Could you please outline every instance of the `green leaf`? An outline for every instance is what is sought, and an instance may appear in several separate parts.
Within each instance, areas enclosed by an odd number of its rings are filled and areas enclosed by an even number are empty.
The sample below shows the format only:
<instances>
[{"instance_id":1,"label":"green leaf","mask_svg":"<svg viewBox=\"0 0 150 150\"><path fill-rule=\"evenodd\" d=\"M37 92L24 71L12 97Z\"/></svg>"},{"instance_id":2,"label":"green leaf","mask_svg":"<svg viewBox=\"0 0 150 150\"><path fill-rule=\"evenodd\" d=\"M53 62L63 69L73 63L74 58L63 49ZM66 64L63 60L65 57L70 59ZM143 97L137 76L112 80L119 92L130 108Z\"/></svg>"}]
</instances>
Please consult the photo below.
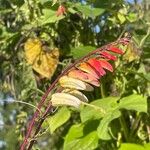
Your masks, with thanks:
<instances>
[{"instance_id":1,"label":"green leaf","mask_svg":"<svg viewBox=\"0 0 150 150\"><path fill-rule=\"evenodd\" d=\"M123 109L121 108L129 110L134 110L138 112L147 112L147 102L146 98L140 95L133 94L133 95L128 96L121 99L118 107L120 108L118 109Z\"/></svg>"},{"instance_id":2,"label":"green leaf","mask_svg":"<svg viewBox=\"0 0 150 150\"><path fill-rule=\"evenodd\" d=\"M51 2L53 0L40 0L40 3L43 4L47 2Z\"/></svg>"},{"instance_id":3,"label":"green leaf","mask_svg":"<svg viewBox=\"0 0 150 150\"><path fill-rule=\"evenodd\" d=\"M145 150L149 150L150 148L150 143L146 143L148 144L144 144L144 146Z\"/></svg>"},{"instance_id":4,"label":"green leaf","mask_svg":"<svg viewBox=\"0 0 150 150\"><path fill-rule=\"evenodd\" d=\"M49 125L50 131L52 133L59 127L69 120L69 119L71 115L70 111L67 109L69 108L64 107L60 108L60 109L56 114L51 117L48 118L47 121Z\"/></svg>"},{"instance_id":5,"label":"green leaf","mask_svg":"<svg viewBox=\"0 0 150 150\"><path fill-rule=\"evenodd\" d=\"M121 113L117 110L112 112L108 115L104 116L104 117L101 121L97 129L98 137L101 139L106 140L110 140L111 138L111 137L108 130L109 128L109 123L113 120L120 117Z\"/></svg>"},{"instance_id":6,"label":"green leaf","mask_svg":"<svg viewBox=\"0 0 150 150\"><path fill-rule=\"evenodd\" d=\"M78 46L80 47L73 48L71 49L71 53L75 59L77 59L82 57L86 55L90 52L96 49L95 47L89 46Z\"/></svg>"},{"instance_id":7,"label":"green leaf","mask_svg":"<svg viewBox=\"0 0 150 150\"><path fill-rule=\"evenodd\" d=\"M103 12L104 14L105 9L101 8L93 8L89 5L83 5L80 3L76 3L75 6L81 13L87 17L91 17L94 18L102 14Z\"/></svg>"},{"instance_id":8,"label":"green leaf","mask_svg":"<svg viewBox=\"0 0 150 150\"><path fill-rule=\"evenodd\" d=\"M85 107L82 109L80 115L82 123L83 122L90 120L100 119L103 118L100 123L97 129L98 135L100 139L107 140L111 139L111 138L108 131L109 125L111 122L113 120L120 117L121 114L119 110L121 109L134 110L138 112L146 112L147 110L147 105L146 98L142 97L143 96L133 94L133 95L128 96L121 99L120 100L120 102L117 102L119 99L118 97L110 97L94 101L95 102L93 102L89 104L95 105L105 110L105 115L100 112L99 111L92 108L86 107Z\"/></svg>"},{"instance_id":9,"label":"green leaf","mask_svg":"<svg viewBox=\"0 0 150 150\"><path fill-rule=\"evenodd\" d=\"M127 18L130 22L134 22L137 21L137 16L138 18L137 14L133 13L129 13L127 17Z\"/></svg>"},{"instance_id":10,"label":"green leaf","mask_svg":"<svg viewBox=\"0 0 150 150\"><path fill-rule=\"evenodd\" d=\"M149 150L150 148L150 143L144 145L143 147L143 145L128 143L122 143L120 148L118 149L121 150Z\"/></svg>"},{"instance_id":11,"label":"green leaf","mask_svg":"<svg viewBox=\"0 0 150 150\"><path fill-rule=\"evenodd\" d=\"M85 136L81 137L83 138L78 138L68 142L65 141L64 148L64 150L71 150L69 149L73 150L77 150L81 149L84 150L88 150L86 149L92 150L96 148L97 148L98 144L98 138L97 133L98 132L94 131L92 132L91 132Z\"/></svg>"},{"instance_id":12,"label":"green leaf","mask_svg":"<svg viewBox=\"0 0 150 150\"><path fill-rule=\"evenodd\" d=\"M143 75L145 79L149 82L150 82L150 73L146 73L148 74Z\"/></svg>"},{"instance_id":13,"label":"green leaf","mask_svg":"<svg viewBox=\"0 0 150 150\"><path fill-rule=\"evenodd\" d=\"M126 19L124 15L125 14L118 13L117 15L120 22L122 25L126 20Z\"/></svg>"},{"instance_id":14,"label":"green leaf","mask_svg":"<svg viewBox=\"0 0 150 150\"><path fill-rule=\"evenodd\" d=\"M83 136L83 131L84 125L82 124L78 124L76 125L72 125L68 132L68 133L65 138L65 144L71 141L76 138L80 138L79 137Z\"/></svg>"},{"instance_id":15,"label":"green leaf","mask_svg":"<svg viewBox=\"0 0 150 150\"><path fill-rule=\"evenodd\" d=\"M100 107L106 111L106 116L109 112L110 111L116 108L117 104L118 103L116 103L119 98L117 97L108 97L106 98L100 99L92 102L89 104L95 105ZM104 114L100 112L99 111L87 106L88 107L84 107L81 111L80 115L81 119L82 122L86 122L85 121L93 119L93 120L95 119L99 119L105 116L104 115Z\"/></svg>"},{"instance_id":16,"label":"green leaf","mask_svg":"<svg viewBox=\"0 0 150 150\"><path fill-rule=\"evenodd\" d=\"M38 25L44 25L50 23L55 23L55 22L60 20L64 18L64 16L63 15L59 16L56 15L56 11L54 11L50 9L43 9L43 16L41 16L38 20Z\"/></svg>"}]
</instances>

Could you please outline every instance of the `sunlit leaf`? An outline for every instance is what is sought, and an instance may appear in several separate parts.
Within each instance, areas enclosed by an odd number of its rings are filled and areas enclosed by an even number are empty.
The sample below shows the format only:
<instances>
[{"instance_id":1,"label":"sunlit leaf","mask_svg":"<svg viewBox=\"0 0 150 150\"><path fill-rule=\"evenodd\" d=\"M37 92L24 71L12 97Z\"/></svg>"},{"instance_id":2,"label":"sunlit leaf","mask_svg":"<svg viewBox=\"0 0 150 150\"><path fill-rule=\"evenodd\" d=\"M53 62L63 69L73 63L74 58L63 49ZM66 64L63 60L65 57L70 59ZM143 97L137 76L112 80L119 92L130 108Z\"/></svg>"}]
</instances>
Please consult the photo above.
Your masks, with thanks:
<instances>
[{"instance_id":1,"label":"sunlit leaf","mask_svg":"<svg viewBox=\"0 0 150 150\"><path fill-rule=\"evenodd\" d=\"M81 138L76 139L64 145L64 150L71 150L69 149L78 150L80 149L85 150L89 149L91 150L95 150L96 147L97 149L98 143L98 138L97 133L98 132L94 131Z\"/></svg>"},{"instance_id":2,"label":"sunlit leaf","mask_svg":"<svg viewBox=\"0 0 150 150\"><path fill-rule=\"evenodd\" d=\"M121 113L116 109L117 110L110 112L112 113L105 115L107 116L104 116L99 125L97 129L98 137L101 139L106 140L110 140L111 139L111 135L109 133L109 125L111 121L119 117L120 117Z\"/></svg>"},{"instance_id":3,"label":"sunlit leaf","mask_svg":"<svg viewBox=\"0 0 150 150\"><path fill-rule=\"evenodd\" d=\"M106 98L101 99L97 100L96 100L90 103L91 104L102 108L106 111L106 115L111 111L115 109L116 109L117 105L117 100L120 98L118 97L108 97ZM99 119L105 116L104 115L101 111L100 113L99 111L87 106L88 107L83 107L85 108L81 109L81 113L80 114L81 120L82 122L86 122L88 120L95 119Z\"/></svg>"},{"instance_id":4,"label":"sunlit leaf","mask_svg":"<svg viewBox=\"0 0 150 150\"><path fill-rule=\"evenodd\" d=\"M52 0L52 6L56 4L58 0Z\"/></svg>"},{"instance_id":5,"label":"sunlit leaf","mask_svg":"<svg viewBox=\"0 0 150 150\"><path fill-rule=\"evenodd\" d=\"M53 74L56 68L58 63L59 53L58 49L55 48L55 49L49 51L45 51L43 45L42 47L42 42L38 39L28 39L24 46L26 59L29 64L31 64L33 69L37 72L44 77L50 78Z\"/></svg>"},{"instance_id":6,"label":"sunlit leaf","mask_svg":"<svg viewBox=\"0 0 150 150\"><path fill-rule=\"evenodd\" d=\"M56 113L52 116L46 119L46 123L50 124L49 125L50 132L52 133L59 127L69 120L69 119L71 115L70 110L65 107L63 107L59 109L57 113Z\"/></svg>"},{"instance_id":7,"label":"sunlit leaf","mask_svg":"<svg viewBox=\"0 0 150 150\"><path fill-rule=\"evenodd\" d=\"M126 20L125 15L120 13L117 14L117 15L120 22L122 25Z\"/></svg>"},{"instance_id":8,"label":"sunlit leaf","mask_svg":"<svg viewBox=\"0 0 150 150\"><path fill-rule=\"evenodd\" d=\"M75 6L81 13L87 17L90 17L95 18L97 16L101 15L105 10L106 9L100 8L93 8L89 5L82 5L81 3L77 3Z\"/></svg>"},{"instance_id":9,"label":"sunlit leaf","mask_svg":"<svg viewBox=\"0 0 150 150\"><path fill-rule=\"evenodd\" d=\"M138 144L130 143L122 143L120 148L118 149L121 150L149 150L150 148L150 144L149 143L147 144L142 145Z\"/></svg>"},{"instance_id":10,"label":"sunlit leaf","mask_svg":"<svg viewBox=\"0 0 150 150\"><path fill-rule=\"evenodd\" d=\"M123 59L129 62L136 61L134 60L139 60L140 58L140 53L141 53L139 49L136 48L131 44L130 43L127 47L125 54L123 55Z\"/></svg>"},{"instance_id":11,"label":"sunlit leaf","mask_svg":"<svg viewBox=\"0 0 150 150\"><path fill-rule=\"evenodd\" d=\"M147 112L147 101L146 97L144 97L140 95L133 94L133 95L128 96L121 99L119 105L119 109L123 109L122 108L129 110L134 110L138 112Z\"/></svg>"},{"instance_id":12,"label":"sunlit leaf","mask_svg":"<svg viewBox=\"0 0 150 150\"><path fill-rule=\"evenodd\" d=\"M80 114L82 122L84 122L88 120L95 119L102 119L100 123L98 128L97 129L99 138L106 140L109 140L111 137L108 130L109 129L109 125L111 122L113 120L120 117L121 113L120 112L121 109L132 110L139 112L147 112L147 105L146 98L139 95L134 95L134 94L120 99L116 97L110 97L98 100L95 101L90 104L95 105L104 109L106 113L105 114L105 115L100 112L97 111L99 110L95 110L89 107L88 106L83 108Z\"/></svg>"},{"instance_id":13,"label":"sunlit leaf","mask_svg":"<svg viewBox=\"0 0 150 150\"><path fill-rule=\"evenodd\" d=\"M87 134L84 137L84 124L76 124L78 125L73 125L69 130L68 134L66 135L63 149L66 150L71 150L69 149L77 150L81 149L85 150L89 149L91 150L95 149L98 145L98 137L96 131L91 132Z\"/></svg>"},{"instance_id":14,"label":"sunlit leaf","mask_svg":"<svg viewBox=\"0 0 150 150\"><path fill-rule=\"evenodd\" d=\"M54 23L64 18L66 16L63 15L57 16L56 11L53 10L49 8L50 9L43 9L43 15L39 18L38 19L38 23L39 25L43 25L51 23Z\"/></svg>"},{"instance_id":15,"label":"sunlit leaf","mask_svg":"<svg viewBox=\"0 0 150 150\"><path fill-rule=\"evenodd\" d=\"M75 139L83 136L83 134L84 124L74 124L76 125L72 125L69 130L68 133L65 138L65 142L64 146L65 148L67 144Z\"/></svg>"}]
</instances>

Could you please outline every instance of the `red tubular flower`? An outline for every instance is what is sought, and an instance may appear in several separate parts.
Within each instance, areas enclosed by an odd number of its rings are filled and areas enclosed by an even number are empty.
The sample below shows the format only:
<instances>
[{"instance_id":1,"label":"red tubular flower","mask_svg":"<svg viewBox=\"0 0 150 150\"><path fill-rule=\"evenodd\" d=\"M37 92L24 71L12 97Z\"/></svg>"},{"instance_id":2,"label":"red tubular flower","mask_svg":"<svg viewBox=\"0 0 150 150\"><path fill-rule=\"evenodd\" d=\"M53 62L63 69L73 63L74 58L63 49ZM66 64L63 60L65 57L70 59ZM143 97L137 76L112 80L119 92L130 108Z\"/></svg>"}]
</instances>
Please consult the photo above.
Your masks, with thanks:
<instances>
[{"instance_id":1,"label":"red tubular flower","mask_svg":"<svg viewBox=\"0 0 150 150\"><path fill-rule=\"evenodd\" d=\"M94 70L94 67L93 67L87 63L83 62L84 63L80 63L79 67L78 65L78 69L79 69L93 76L98 79L99 79L98 73L97 75L95 68Z\"/></svg>"},{"instance_id":2,"label":"red tubular flower","mask_svg":"<svg viewBox=\"0 0 150 150\"><path fill-rule=\"evenodd\" d=\"M115 53L122 54L123 54L123 51L120 49L114 46L109 46L108 49L109 50Z\"/></svg>"},{"instance_id":3,"label":"red tubular flower","mask_svg":"<svg viewBox=\"0 0 150 150\"><path fill-rule=\"evenodd\" d=\"M100 52L101 56L104 58L115 61L116 59L117 61L117 57L113 55L112 55L109 53L105 51L101 51L103 52Z\"/></svg>"},{"instance_id":4,"label":"red tubular flower","mask_svg":"<svg viewBox=\"0 0 150 150\"><path fill-rule=\"evenodd\" d=\"M75 70L71 70L68 74L69 77L75 78L86 82L91 84L95 86L100 86L100 84L97 78L96 78L90 74L84 72L80 70L74 69Z\"/></svg>"},{"instance_id":5,"label":"red tubular flower","mask_svg":"<svg viewBox=\"0 0 150 150\"><path fill-rule=\"evenodd\" d=\"M59 16L60 16L66 13L66 8L62 5L60 5L57 10L57 11L56 15Z\"/></svg>"},{"instance_id":6,"label":"red tubular flower","mask_svg":"<svg viewBox=\"0 0 150 150\"><path fill-rule=\"evenodd\" d=\"M105 69L110 70L108 71L113 72L113 68L111 64L105 60L99 60L101 66Z\"/></svg>"},{"instance_id":7,"label":"red tubular flower","mask_svg":"<svg viewBox=\"0 0 150 150\"><path fill-rule=\"evenodd\" d=\"M104 69L102 68L101 64L97 59L93 58L91 59L89 59L88 62L96 71L99 76L100 78L100 76L104 76L106 73Z\"/></svg>"}]
</instances>

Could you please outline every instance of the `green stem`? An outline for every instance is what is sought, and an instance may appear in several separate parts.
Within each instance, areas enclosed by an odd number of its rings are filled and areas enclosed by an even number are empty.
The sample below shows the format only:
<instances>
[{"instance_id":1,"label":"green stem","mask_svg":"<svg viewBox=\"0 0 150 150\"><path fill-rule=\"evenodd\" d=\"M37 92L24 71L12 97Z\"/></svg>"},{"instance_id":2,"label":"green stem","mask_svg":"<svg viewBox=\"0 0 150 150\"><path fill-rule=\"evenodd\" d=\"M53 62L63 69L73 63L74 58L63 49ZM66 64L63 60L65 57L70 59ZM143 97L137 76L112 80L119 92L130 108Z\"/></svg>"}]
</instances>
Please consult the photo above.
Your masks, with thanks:
<instances>
[{"instance_id":1,"label":"green stem","mask_svg":"<svg viewBox=\"0 0 150 150\"><path fill-rule=\"evenodd\" d=\"M137 128L139 124L139 122L141 118L141 117L138 113L138 115L135 120L132 126L132 130L131 130L129 138L131 138L133 134Z\"/></svg>"},{"instance_id":2,"label":"green stem","mask_svg":"<svg viewBox=\"0 0 150 150\"><path fill-rule=\"evenodd\" d=\"M103 83L101 83L100 89L101 93L101 97L104 98L106 97L105 88Z\"/></svg>"},{"instance_id":3,"label":"green stem","mask_svg":"<svg viewBox=\"0 0 150 150\"><path fill-rule=\"evenodd\" d=\"M101 107L90 104L83 102L82 103L82 104L90 107L94 108L94 109L99 111L105 115L106 113L106 111L102 108Z\"/></svg>"},{"instance_id":4,"label":"green stem","mask_svg":"<svg viewBox=\"0 0 150 150\"><path fill-rule=\"evenodd\" d=\"M39 113L42 113L40 109L37 107L31 104L26 102L20 101L19 101L16 100L11 103L19 103L24 104L30 106L39 111ZM7 100L2 100L8 102L10 101Z\"/></svg>"},{"instance_id":5,"label":"green stem","mask_svg":"<svg viewBox=\"0 0 150 150\"><path fill-rule=\"evenodd\" d=\"M124 136L127 143L128 140L128 129L126 125L125 118L124 120L123 114L119 119L121 126L123 130Z\"/></svg>"},{"instance_id":6,"label":"green stem","mask_svg":"<svg viewBox=\"0 0 150 150\"><path fill-rule=\"evenodd\" d=\"M141 48L143 46L146 40L150 34L150 26L147 31L147 33L142 39L139 45Z\"/></svg>"}]
</instances>

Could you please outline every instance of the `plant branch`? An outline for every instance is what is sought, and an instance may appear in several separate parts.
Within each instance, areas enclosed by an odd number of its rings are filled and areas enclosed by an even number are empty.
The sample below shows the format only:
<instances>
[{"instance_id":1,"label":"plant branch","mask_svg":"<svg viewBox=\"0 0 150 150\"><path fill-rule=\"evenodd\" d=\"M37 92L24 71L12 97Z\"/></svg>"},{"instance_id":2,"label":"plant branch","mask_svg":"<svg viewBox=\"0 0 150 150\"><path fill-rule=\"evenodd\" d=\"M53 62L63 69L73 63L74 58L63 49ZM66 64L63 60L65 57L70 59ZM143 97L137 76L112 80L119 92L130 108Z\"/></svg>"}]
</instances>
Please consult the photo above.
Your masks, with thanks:
<instances>
[{"instance_id":1,"label":"plant branch","mask_svg":"<svg viewBox=\"0 0 150 150\"><path fill-rule=\"evenodd\" d=\"M28 140L29 138L33 138L31 136L31 132L33 127L35 123L37 118L38 118L39 112L38 110L40 110L44 104L44 103L46 100L49 94L53 89L56 85L61 77L66 74L69 70L80 62L85 60L85 59L90 57L90 56L95 54L100 51L108 49L107 48L107 47L113 44L117 44L118 43L120 39L119 40L108 44L109 45L106 45L91 52L87 55L77 60L72 64L65 69L56 79L49 87L48 89L42 97L40 102L39 103L37 107L38 108L35 112L32 119L29 124L28 128L27 129L27 133L23 142L21 145L20 150L25 150L25 149L27 146L29 141ZM50 101L43 115L42 114L42 118L38 125L36 130L33 136L34 137L37 135L40 130L42 124L45 119L46 115L51 112L52 105ZM30 150L32 147L34 143L34 139L33 142L31 141L28 147L28 150Z\"/></svg>"}]
</instances>

